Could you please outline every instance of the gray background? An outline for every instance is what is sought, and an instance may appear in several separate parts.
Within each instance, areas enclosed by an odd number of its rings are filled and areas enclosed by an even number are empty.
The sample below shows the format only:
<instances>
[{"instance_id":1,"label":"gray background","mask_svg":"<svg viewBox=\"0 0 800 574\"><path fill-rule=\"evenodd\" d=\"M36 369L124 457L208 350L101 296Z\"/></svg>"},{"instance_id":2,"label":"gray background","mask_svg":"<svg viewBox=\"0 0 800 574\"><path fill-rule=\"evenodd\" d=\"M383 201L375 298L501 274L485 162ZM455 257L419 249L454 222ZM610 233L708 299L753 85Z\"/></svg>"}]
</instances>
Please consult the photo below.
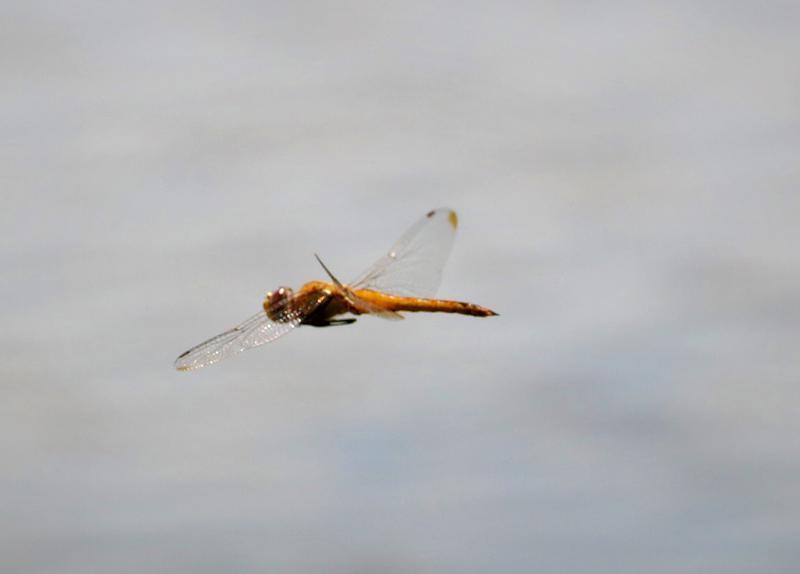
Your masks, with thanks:
<instances>
[{"instance_id":1,"label":"gray background","mask_svg":"<svg viewBox=\"0 0 800 574\"><path fill-rule=\"evenodd\" d=\"M19 3L4 6L0 29L0 180L2 197L0 377L0 568L4 572L423 572L696 573L795 572L800 561L800 395L796 354L800 325L798 233L800 167L800 8L796 2L663 2L604 3L335 2ZM268 289L323 277L312 255L317 250L342 278L354 277L427 210L441 205L458 209L463 224L439 294L494 307L500 318L413 316L398 324L367 317L351 328L303 329L280 341L198 373L175 373L171 363L179 352L252 314Z\"/></svg>"}]
</instances>

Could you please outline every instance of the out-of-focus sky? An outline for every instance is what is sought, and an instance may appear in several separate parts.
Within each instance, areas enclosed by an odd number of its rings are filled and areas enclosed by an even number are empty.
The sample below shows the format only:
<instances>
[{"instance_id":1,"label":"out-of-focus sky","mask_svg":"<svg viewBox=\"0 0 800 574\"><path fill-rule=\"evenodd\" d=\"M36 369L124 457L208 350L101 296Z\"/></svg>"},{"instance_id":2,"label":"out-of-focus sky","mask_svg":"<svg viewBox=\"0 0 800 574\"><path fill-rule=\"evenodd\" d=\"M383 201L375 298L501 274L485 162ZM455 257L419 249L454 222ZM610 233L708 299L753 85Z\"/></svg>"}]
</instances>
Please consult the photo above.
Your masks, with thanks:
<instances>
[{"instance_id":1,"label":"out-of-focus sky","mask_svg":"<svg viewBox=\"0 0 800 574\"><path fill-rule=\"evenodd\" d=\"M17 573L200 572L789 573L800 563L800 391L797 351L800 334L800 65L800 6L795 2L661 2L645 3L271 2L21 2L5 7L0 22L0 225L0 316L0 571ZM188 375L171 369L176 354L254 313L267 289L324 278L312 255L318 251L341 278L354 277L426 211L439 205L458 209L462 225L439 295L491 306L501 317L413 316L397 324L370 318L339 329L302 329L283 340Z\"/></svg>"}]
</instances>

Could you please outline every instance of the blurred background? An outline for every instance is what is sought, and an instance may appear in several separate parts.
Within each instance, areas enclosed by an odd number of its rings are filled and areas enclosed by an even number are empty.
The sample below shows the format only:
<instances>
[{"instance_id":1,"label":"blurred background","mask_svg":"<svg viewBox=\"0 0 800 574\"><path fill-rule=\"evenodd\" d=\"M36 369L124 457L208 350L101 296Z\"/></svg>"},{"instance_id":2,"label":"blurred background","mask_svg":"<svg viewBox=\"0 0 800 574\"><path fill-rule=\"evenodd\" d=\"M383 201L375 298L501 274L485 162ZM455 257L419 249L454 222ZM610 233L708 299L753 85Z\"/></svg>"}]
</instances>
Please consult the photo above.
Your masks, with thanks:
<instances>
[{"instance_id":1,"label":"blurred background","mask_svg":"<svg viewBox=\"0 0 800 574\"><path fill-rule=\"evenodd\" d=\"M206 572L415 572L704 573L795 572L800 559L800 392L796 355L800 328L798 231L800 168L800 6L795 2L701 2L171 2L8 3L0 25L0 188L2 195L0 378L0 570L11 573ZM266 290L324 277L312 254L317 251L343 280L357 276L425 212L440 205L457 209L462 224L439 295L493 307L501 317L413 316L397 324L367 317L344 329L303 329L282 340L199 372L177 373L171 363L180 352L255 313Z\"/></svg>"}]
</instances>

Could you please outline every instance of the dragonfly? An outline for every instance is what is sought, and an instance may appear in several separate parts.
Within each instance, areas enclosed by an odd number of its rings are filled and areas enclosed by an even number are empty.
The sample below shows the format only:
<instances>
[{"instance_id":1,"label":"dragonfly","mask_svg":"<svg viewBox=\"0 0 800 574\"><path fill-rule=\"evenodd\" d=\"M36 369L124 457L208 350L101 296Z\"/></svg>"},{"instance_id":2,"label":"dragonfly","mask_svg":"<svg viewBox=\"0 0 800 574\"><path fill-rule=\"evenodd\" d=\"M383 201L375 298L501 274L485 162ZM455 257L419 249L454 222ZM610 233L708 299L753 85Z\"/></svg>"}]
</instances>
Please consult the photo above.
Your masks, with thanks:
<instances>
[{"instance_id":1,"label":"dragonfly","mask_svg":"<svg viewBox=\"0 0 800 574\"><path fill-rule=\"evenodd\" d=\"M249 349L271 342L301 326L327 327L352 324L357 320L349 315L370 315L391 320L404 319L400 312L430 312L449 313L480 317L497 316L493 310L471 303L433 298L440 284L444 266L452 249L458 222L457 213L447 207L430 211L403 234L387 253L349 284L342 284L315 253L315 257L331 281L309 281L296 291L284 286L267 293L260 311L237 326L187 350L176 359L174 366L179 372L202 368Z\"/></svg>"}]
</instances>

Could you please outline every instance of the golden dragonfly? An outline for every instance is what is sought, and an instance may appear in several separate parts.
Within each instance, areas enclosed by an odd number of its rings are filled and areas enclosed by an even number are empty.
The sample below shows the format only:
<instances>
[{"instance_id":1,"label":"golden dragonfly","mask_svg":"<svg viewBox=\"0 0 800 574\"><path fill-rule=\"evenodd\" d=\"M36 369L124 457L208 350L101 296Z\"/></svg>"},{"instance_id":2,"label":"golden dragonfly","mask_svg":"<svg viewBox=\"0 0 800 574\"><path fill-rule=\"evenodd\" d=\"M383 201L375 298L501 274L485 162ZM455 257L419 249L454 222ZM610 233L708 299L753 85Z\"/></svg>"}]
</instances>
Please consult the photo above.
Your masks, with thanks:
<instances>
[{"instance_id":1,"label":"golden dragonfly","mask_svg":"<svg viewBox=\"0 0 800 574\"><path fill-rule=\"evenodd\" d=\"M490 309L471 303L433 298L441 281L442 271L452 248L458 223L456 212L445 207L429 212L402 235L389 251L350 284L343 284L335 277L319 257L315 256L331 281L313 281L306 283L297 291L284 287L268 292L262 305L262 310L239 325L184 352L175 360L175 368L183 372L211 365L243 351L272 341L303 325L322 327L351 324L356 318L338 318L343 315L371 315L388 319L403 319L399 312L439 312L484 317L498 315Z\"/></svg>"}]
</instances>

